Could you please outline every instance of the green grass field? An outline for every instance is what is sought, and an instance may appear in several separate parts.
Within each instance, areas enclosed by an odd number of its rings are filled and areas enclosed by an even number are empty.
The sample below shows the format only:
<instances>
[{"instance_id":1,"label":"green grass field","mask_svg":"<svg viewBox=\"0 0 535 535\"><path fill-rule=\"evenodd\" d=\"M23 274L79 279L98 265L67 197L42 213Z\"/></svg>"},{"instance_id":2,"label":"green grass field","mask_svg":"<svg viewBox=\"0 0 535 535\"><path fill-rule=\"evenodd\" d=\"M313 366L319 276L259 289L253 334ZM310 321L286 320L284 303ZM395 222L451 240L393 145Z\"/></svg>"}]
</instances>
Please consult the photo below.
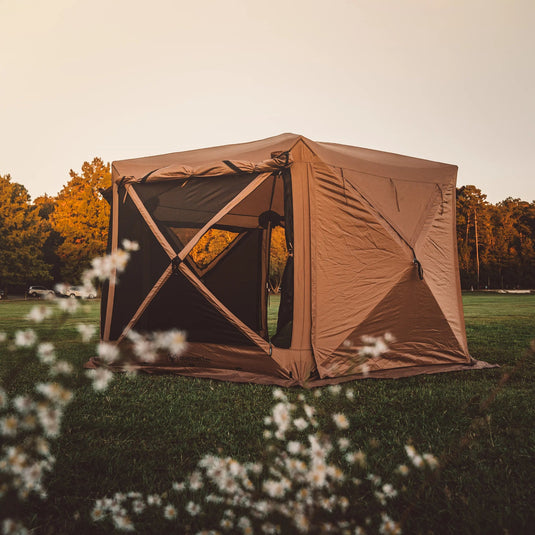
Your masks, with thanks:
<instances>
[{"instance_id":1,"label":"green grass field","mask_svg":"<svg viewBox=\"0 0 535 535\"><path fill-rule=\"evenodd\" d=\"M367 447L371 438L380 443L375 455L387 473L404 460L403 446L411 441L419 449L449 459L436 480L422 489L411 505L403 533L442 534L535 534L535 365L532 357L521 359L535 335L535 295L466 294L464 298L467 332L472 356L502 366L496 369L460 372L393 380L365 380L352 383L355 400L325 395L316 400L310 390L303 393L321 409L331 412L344 412L351 421L349 436L359 447ZM61 436L56 445L57 467L48 482L49 498L47 502L31 501L25 513L28 523L40 533L60 534L107 533L111 527L92 523L88 516L95 499L120 491L162 492L193 469L203 453L230 455L241 461L261 459L265 442L262 437L263 417L269 414L273 401L271 387L167 376L140 375L133 380L119 374L106 392L97 393L87 384L76 391L75 400L68 407ZM81 375L83 363L93 354L94 346L81 344L75 326L82 321L98 324L99 302L84 302L81 313L56 328L53 320L46 320L38 329L41 339L54 339L60 358L70 361ZM43 369L28 351L15 353L0 346L0 372L3 386L11 393L26 391L43 378ZM0 302L0 331L11 333L25 325L23 319L35 302ZM169 528L163 519L140 525L142 533L167 533ZM495 389L504 373L511 374L484 415L480 406ZM3 508L2 516L16 512L16 507ZM295 399L302 389L292 389L289 396Z\"/></svg>"}]
</instances>

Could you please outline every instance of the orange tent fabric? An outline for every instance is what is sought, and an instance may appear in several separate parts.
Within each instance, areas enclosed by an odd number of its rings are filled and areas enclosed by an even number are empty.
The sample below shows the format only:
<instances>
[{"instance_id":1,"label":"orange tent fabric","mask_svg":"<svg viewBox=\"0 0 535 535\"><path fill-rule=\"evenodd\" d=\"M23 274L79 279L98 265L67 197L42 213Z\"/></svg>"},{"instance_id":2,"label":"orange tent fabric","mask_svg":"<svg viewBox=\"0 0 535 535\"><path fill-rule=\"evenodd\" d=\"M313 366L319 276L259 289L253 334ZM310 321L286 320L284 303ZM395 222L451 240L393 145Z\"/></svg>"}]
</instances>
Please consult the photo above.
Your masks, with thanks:
<instances>
[{"instance_id":1,"label":"orange tent fabric","mask_svg":"<svg viewBox=\"0 0 535 535\"><path fill-rule=\"evenodd\" d=\"M180 328L188 331L188 350L178 360L161 354L155 363L136 360L133 366L151 372L167 372L236 381L309 386L334 383L362 377L399 377L416 374L488 367L468 354L458 270L455 227L455 200L456 166L378 151L330 143L315 142L296 134L285 134L259 141L113 162L109 253L117 249L125 237L142 245L122 275L111 280L102 293L101 339L118 344L126 352L131 350L128 333ZM267 281L271 230L279 225L284 228L290 253L284 276L277 334L269 337L267 321ZM197 265L190 253L208 231L229 233L233 241L206 266ZM357 367L354 360L366 336L381 336L388 332L395 338L386 353ZM103 364L94 358L92 365Z\"/></svg>"}]
</instances>

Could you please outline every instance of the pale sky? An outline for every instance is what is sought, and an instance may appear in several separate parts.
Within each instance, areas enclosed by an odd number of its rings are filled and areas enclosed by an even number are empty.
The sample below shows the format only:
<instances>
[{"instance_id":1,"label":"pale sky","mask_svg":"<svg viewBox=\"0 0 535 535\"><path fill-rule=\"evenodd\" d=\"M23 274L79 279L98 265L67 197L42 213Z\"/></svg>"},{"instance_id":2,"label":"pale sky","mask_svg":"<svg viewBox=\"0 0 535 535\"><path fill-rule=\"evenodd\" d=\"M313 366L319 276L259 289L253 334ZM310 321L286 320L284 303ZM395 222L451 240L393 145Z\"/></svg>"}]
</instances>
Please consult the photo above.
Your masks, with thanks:
<instances>
[{"instance_id":1,"label":"pale sky","mask_svg":"<svg viewBox=\"0 0 535 535\"><path fill-rule=\"evenodd\" d=\"M26 187L34 198L45 193L55 195L69 179L69 169L79 171L83 162L98 156L108 161L260 139L285 132L298 133L317 141L328 141L393 152L459 165L458 185L475 184L495 203L509 196L535 201L535 0L11 0L0 0L0 171Z\"/></svg>"}]
</instances>

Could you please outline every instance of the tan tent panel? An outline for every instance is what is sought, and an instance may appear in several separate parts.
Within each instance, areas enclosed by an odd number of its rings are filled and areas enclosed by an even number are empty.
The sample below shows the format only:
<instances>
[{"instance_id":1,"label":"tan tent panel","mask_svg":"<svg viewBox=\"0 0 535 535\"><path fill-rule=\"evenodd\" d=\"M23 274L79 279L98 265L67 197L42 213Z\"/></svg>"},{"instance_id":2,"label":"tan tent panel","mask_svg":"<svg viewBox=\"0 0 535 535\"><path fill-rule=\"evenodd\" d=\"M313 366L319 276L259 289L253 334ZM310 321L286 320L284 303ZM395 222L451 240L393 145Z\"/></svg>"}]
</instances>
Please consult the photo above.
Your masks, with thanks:
<instances>
[{"instance_id":1,"label":"tan tent panel","mask_svg":"<svg viewBox=\"0 0 535 535\"><path fill-rule=\"evenodd\" d=\"M107 197L112 205L108 252L116 251L124 239L137 241L141 247L120 277L114 276L104 288L102 301L101 340L118 344L127 356L132 349L128 334L132 331L143 333L178 328L188 332L188 350L177 359L161 353L156 360L132 359L132 366L150 372L166 372L226 380L269 384L314 386L365 377L393 377L488 367L486 363L473 360L468 353L458 271L455 226L455 184L458 167L389 153L329 143L318 143L292 133L253 142L114 162L112 188ZM284 229L289 254L283 278L276 332L268 327L268 283L271 233L278 225ZM394 340L385 354L356 365L356 357L367 335L378 337L390 332ZM220 248L203 265L193 254L207 236L225 238ZM103 365L94 357L90 365Z\"/></svg>"}]
</instances>

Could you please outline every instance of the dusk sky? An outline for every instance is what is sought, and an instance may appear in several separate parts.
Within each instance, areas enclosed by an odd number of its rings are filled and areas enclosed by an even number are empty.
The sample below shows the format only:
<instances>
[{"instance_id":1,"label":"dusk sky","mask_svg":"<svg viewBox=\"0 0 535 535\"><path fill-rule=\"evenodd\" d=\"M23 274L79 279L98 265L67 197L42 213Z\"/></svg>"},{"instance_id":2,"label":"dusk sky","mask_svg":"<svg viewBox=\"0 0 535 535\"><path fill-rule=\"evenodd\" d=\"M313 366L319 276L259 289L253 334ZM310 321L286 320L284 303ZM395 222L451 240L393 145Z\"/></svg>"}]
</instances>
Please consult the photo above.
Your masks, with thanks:
<instances>
[{"instance_id":1,"label":"dusk sky","mask_svg":"<svg viewBox=\"0 0 535 535\"><path fill-rule=\"evenodd\" d=\"M97 156L109 161L259 139L285 132L298 133L317 141L328 141L399 153L459 165L458 185L475 184L495 203L510 196L535 201L535 0L311 0L151 0L0 0L0 174L7 174L27 188L33 198L46 193L53 196L69 181L69 169L80 170L82 163Z\"/></svg>"}]
</instances>

